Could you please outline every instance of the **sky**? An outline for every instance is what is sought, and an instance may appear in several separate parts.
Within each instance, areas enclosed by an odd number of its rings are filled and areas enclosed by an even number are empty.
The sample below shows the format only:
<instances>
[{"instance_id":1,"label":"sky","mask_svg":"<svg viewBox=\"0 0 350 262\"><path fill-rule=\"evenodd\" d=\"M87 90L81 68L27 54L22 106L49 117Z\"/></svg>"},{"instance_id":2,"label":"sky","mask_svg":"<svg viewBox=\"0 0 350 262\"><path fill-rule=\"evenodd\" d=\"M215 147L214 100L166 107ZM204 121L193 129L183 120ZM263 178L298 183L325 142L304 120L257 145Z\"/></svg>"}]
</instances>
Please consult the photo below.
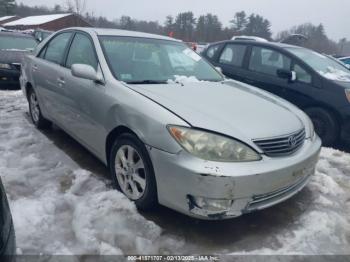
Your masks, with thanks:
<instances>
[{"instance_id":1,"label":"sky","mask_svg":"<svg viewBox=\"0 0 350 262\"><path fill-rule=\"evenodd\" d=\"M166 16L170 14L174 16L180 12L187 11L192 11L196 16L210 12L216 14L220 19L224 25L229 25L229 22L237 11L243 10L247 13L258 13L271 21L273 34L278 32L303 23L310 22L316 24L323 23L325 27L327 35L331 38L335 40L345 37L350 39L349 17L350 4L350 0L214 0L175 0L171 1L167 0L86 0L87 4L87 11L92 12L97 16L104 16L112 20L127 15L140 20L156 20L163 24ZM44 5L52 7L56 4L65 5L66 0L17 0L17 2L21 2L28 5Z\"/></svg>"}]
</instances>

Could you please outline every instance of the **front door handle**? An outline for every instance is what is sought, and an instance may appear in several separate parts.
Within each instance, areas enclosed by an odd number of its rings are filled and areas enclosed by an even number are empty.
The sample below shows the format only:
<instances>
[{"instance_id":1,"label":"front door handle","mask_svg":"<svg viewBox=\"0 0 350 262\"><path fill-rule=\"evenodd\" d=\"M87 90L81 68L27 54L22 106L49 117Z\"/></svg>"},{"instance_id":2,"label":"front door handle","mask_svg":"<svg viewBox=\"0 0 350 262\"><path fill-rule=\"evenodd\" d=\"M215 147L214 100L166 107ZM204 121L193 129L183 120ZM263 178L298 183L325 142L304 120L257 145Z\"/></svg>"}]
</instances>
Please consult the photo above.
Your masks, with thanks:
<instances>
[{"instance_id":1,"label":"front door handle","mask_svg":"<svg viewBox=\"0 0 350 262\"><path fill-rule=\"evenodd\" d=\"M38 69L37 65L33 65L32 70L34 72L36 72Z\"/></svg>"}]
</instances>

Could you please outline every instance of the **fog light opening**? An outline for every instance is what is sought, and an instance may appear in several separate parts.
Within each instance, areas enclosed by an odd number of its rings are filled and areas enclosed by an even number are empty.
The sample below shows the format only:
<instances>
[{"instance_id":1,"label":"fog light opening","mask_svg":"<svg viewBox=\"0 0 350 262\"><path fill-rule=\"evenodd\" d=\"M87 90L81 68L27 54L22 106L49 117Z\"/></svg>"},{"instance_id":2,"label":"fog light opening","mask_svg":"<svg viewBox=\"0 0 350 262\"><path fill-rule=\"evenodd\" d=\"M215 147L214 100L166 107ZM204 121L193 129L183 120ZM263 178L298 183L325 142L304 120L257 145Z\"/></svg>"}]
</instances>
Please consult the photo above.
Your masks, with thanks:
<instances>
[{"instance_id":1,"label":"fog light opening","mask_svg":"<svg viewBox=\"0 0 350 262\"><path fill-rule=\"evenodd\" d=\"M221 212L228 211L232 207L233 201L234 200L220 199L213 199L202 197L193 196L189 195L188 197L190 204L190 208L192 207L196 207L209 212Z\"/></svg>"}]
</instances>

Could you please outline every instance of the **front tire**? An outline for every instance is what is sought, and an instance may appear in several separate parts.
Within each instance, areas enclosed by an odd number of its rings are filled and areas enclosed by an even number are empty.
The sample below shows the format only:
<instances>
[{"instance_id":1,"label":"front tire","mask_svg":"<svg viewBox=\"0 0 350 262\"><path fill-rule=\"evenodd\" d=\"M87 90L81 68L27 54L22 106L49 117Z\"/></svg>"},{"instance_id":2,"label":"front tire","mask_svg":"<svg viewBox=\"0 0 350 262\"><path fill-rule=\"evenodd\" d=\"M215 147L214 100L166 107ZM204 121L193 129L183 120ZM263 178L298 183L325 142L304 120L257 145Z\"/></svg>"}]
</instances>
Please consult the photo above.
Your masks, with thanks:
<instances>
[{"instance_id":1,"label":"front tire","mask_svg":"<svg viewBox=\"0 0 350 262\"><path fill-rule=\"evenodd\" d=\"M149 210L153 208L158 204L157 195L156 182L152 164L146 148L142 142L135 136L131 134L123 134L117 139L112 148L110 156L110 172L114 186L131 200L135 202L136 206L141 210Z\"/></svg>"},{"instance_id":2,"label":"front tire","mask_svg":"<svg viewBox=\"0 0 350 262\"><path fill-rule=\"evenodd\" d=\"M321 139L322 141L323 146L333 146L337 141L339 137L339 125L334 114L325 109L317 107L312 107L314 108L309 108L305 110L307 114L311 119L314 125L315 129L315 131Z\"/></svg>"},{"instance_id":3,"label":"front tire","mask_svg":"<svg viewBox=\"0 0 350 262\"><path fill-rule=\"evenodd\" d=\"M29 111L31 119L34 125L39 129L46 129L51 127L52 123L48 120L43 117L41 111L37 97L37 96L33 88L30 88L28 91L28 95Z\"/></svg>"}]
</instances>

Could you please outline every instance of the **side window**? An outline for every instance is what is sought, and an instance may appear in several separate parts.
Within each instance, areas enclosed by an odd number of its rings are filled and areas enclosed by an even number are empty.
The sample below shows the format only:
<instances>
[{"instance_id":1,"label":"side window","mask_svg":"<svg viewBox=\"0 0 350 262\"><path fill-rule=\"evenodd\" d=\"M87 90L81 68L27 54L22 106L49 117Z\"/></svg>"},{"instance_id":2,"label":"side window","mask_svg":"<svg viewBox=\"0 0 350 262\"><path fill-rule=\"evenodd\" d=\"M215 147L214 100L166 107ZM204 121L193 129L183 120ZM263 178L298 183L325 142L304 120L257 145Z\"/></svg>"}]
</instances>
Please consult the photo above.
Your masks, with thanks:
<instances>
[{"instance_id":1,"label":"side window","mask_svg":"<svg viewBox=\"0 0 350 262\"><path fill-rule=\"evenodd\" d=\"M219 49L220 47L220 45L216 45L209 47L206 52L206 56L209 58L213 58L216 53Z\"/></svg>"},{"instance_id":2,"label":"side window","mask_svg":"<svg viewBox=\"0 0 350 262\"><path fill-rule=\"evenodd\" d=\"M291 64L291 59L277 51L270 49L258 47L254 47L253 46L249 64L249 69L253 71L270 75L277 76L277 70L280 69L290 70Z\"/></svg>"},{"instance_id":3,"label":"side window","mask_svg":"<svg viewBox=\"0 0 350 262\"><path fill-rule=\"evenodd\" d=\"M39 55L37 56L40 58L44 59L45 54L47 49L47 46L45 47L41 50Z\"/></svg>"},{"instance_id":4,"label":"side window","mask_svg":"<svg viewBox=\"0 0 350 262\"><path fill-rule=\"evenodd\" d=\"M242 45L234 44L227 44L225 48L220 57L219 62L219 63L231 65L236 66L242 66L245 53L246 49L246 46Z\"/></svg>"},{"instance_id":5,"label":"side window","mask_svg":"<svg viewBox=\"0 0 350 262\"><path fill-rule=\"evenodd\" d=\"M295 64L294 67L294 71L296 72L297 80L301 82L307 83L311 83L312 81L312 76L305 70L300 66L297 64Z\"/></svg>"},{"instance_id":6,"label":"side window","mask_svg":"<svg viewBox=\"0 0 350 262\"><path fill-rule=\"evenodd\" d=\"M45 59L54 63L60 64L62 62L65 50L68 43L72 34L73 33L62 33L57 36L50 41L46 49L47 49L45 55Z\"/></svg>"},{"instance_id":7,"label":"side window","mask_svg":"<svg viewBox=\"0 0 350 262\"><path fill-rule=\"evenodd\" d=\"M96 71L98 63L96 56L93 44L90 39L86 36L82 34L77 33L75 36L69 51L66 63L66 67L70 69L73 64L84 64L92 66Z\"/></svg>"}]
</instances>

